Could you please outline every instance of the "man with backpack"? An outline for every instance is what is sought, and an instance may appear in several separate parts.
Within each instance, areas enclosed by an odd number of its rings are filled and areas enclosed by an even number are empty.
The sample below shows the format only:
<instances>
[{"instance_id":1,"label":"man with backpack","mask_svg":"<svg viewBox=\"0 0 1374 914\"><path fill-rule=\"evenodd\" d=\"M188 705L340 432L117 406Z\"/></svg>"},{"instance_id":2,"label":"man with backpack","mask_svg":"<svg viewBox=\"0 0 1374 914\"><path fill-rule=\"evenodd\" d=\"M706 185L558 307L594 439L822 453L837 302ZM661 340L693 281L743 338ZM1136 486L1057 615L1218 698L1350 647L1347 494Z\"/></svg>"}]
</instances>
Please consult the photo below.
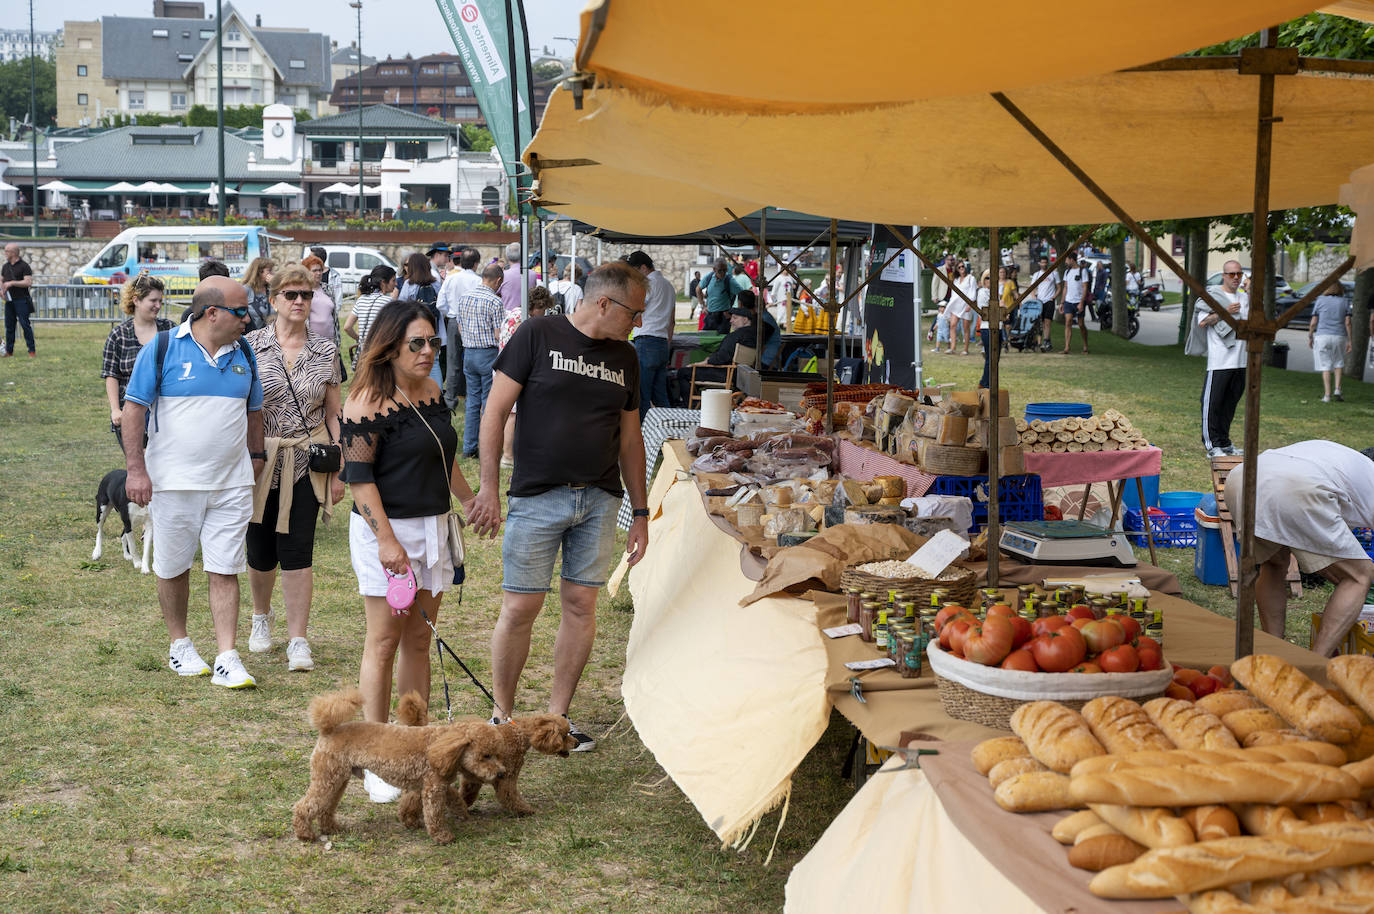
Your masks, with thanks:
<instances>
[{"instance_id":1,"label":"man with backpack","mask_svg":"<svg viewBox=\"0 0 1374 914\"><path fill-rule=\"evenodd\" d=\"M246 567L245 537L252 510L252 488L265 463L261 386L252 350L241 337L248 315L246 288L228 277L210 276L196 287L189 319L174 330L162 331L152 345L144 346L135 363L126 393L123 428L149 428L146 455L141 436L132 433L126 443L127 493L131 502L149 506L153 533L153 564L162 614L170 636L169 667L183 677L211 674L186 632L190 569L198 545L209 582L209 601L217 642L212 683L236 690L256 685L235 650L240 596L238 576Z\"/></svg>"}]
</instances>

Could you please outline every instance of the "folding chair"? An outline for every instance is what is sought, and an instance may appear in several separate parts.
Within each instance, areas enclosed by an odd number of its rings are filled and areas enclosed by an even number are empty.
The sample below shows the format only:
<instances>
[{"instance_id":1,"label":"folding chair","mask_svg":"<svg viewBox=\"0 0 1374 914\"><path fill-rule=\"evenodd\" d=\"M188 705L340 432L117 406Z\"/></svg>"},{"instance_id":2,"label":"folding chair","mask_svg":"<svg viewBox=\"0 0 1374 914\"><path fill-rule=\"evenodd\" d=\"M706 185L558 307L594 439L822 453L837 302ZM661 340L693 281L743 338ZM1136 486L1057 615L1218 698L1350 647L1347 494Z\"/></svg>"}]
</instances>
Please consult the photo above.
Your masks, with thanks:
<instances>
[{"instance_id":1,"label":"folding chair","mask_svg":"<svg viewBox=\"0 0 1374 914\"><path fill-rule=\"evenodd\" d=\"M691 370L688 405L689 409L699 408L701 399L701 391L707 389L719 389L732 390L734 373L737 364L752 364L756 352L754 348L736 344L731 363L724 366L702 366L712 368L723 368L725 373L722 381L706 380L696 380L698 366L693 366Z\"/></svg>"}]
</instances>

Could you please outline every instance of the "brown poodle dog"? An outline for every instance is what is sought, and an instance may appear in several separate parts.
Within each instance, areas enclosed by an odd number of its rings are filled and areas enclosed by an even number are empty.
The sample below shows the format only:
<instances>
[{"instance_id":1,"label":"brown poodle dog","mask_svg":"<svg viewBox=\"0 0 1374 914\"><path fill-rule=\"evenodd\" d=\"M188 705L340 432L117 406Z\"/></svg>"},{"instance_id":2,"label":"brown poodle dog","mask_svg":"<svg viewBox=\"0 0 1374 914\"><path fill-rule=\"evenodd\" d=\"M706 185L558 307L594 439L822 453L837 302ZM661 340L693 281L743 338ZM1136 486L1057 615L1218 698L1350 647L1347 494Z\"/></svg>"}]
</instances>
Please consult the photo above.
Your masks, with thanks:
<instances>
[{"instance_id":1,"label":"brown poodle dog","mask_svg":"<svg viewBox=\"0 0 1374 914\"><path fill-rule=\"evenodd\" d=\"M334 813L351 776L365 767L389 783L420 797L425 827L436 843L449 843L453 837L445 815L447 790L459 774L488 781L499 779L507 770L501 756L504 746L493 725L483 722L424 728L353 720L362 704L361 693L355 689L318 696L309 705L309 719L320 734L311 757L311 780L306 795L293 807L293 827L299 840L314 840L312 822L318 822L321 834L338 831ZM397 714L410 719L425 708L417 693L404 695ZM466 818L465 808L458 817Z\"/></svg>"},{"instance_id":2,"label":"brown poodle dog","mask_svg":"<svg viewBox=\"0 0 1374 914\"><path fill-rule=\"evenodd\" d=\"M546 754L567 757L577 743L569 734L569 721L560 715L543 714L511 720L495 727L501 746L499 756L505 768L505 774L493 780L464 772L461 793L451 786L447 791L448 807L462 819L485 783L494 783L498 801L504 808L519 815L530 815L536 810L525 802L518 789L518 777L528 750L532 747ZM399 810L402 821L409 827L418 827L420 797L415 791L408 791L401 796ZM410 706L397 712L398 723L419 726L427 725L427 715L423 707Z\"/></svg>"}]
</instances>

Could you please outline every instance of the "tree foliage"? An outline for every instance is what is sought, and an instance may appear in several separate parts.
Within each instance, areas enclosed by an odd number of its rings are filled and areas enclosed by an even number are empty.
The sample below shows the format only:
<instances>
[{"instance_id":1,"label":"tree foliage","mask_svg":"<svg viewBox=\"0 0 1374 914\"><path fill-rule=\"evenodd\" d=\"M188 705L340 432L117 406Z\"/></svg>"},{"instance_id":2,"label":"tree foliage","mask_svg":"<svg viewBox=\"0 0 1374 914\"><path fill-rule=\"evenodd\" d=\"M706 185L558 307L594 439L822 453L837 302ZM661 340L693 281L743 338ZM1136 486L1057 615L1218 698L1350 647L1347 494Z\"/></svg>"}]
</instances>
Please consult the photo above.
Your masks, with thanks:
<instances>
[{"instance_id":1,"label":"tree foliage","mask_svg":"<svg viewBox=\"0 0 1374 914\"><path fill-rule=\"evenodd\" d=\"M27 118L30 106L30 59L26 58L0 63L0 118L7 124L10 117L23 124ZM34 69L34 83L36 90L37 125L44 128L56 122L56 68L54 62L38 57Z\"/></svg>"},{"instance_id":2,"label":"tree foliage","mask_svg":"<svg viewBox=\"0 0 1374 914\"><path fill-rule=\"evenodd\" d=\"M489 130L481 126L473 124L466 124L461 127L462 134L467 143L470 150L480 152L490 151L495 144L494 138Z\"/></svg>"},{"instance_id":3,"label":"tree foliage","mask_svg":"<svg viewBox=\"0 0 1374 914\"><path fill-rule=\"evenodd\" d=\"M229 106L224 109L225 128L261 127L264 105L253 105ZM215 108L198 104L193 106L188 110L185 120L186 126L217 127L217 113ZM295 109L294 113L297 121L307 121L311 119L310 113L304 109Z\"/></svg>"}]
</instances>

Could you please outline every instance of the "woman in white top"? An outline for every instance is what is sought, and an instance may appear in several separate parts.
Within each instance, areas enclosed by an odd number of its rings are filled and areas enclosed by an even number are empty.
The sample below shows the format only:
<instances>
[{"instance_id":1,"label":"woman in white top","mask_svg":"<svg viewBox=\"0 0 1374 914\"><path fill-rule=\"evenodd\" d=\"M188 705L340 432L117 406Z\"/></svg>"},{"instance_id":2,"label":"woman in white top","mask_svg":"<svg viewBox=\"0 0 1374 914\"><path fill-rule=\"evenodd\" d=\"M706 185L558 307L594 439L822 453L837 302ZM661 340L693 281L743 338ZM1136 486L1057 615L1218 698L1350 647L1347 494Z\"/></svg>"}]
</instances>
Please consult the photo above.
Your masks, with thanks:
<instances>
[{"instance_id":1,"label":"woman in white top","mask_svg":"<svg viewBox=\"0 0 1374 914\"><path fill-rule=\"evenodd\" d=\"M951 304L957 302L958 333L962 334L964 348L963 353L968 355L973 331L973 320L976 314L963 299L956 294L951 297ZM978 292L978 284L967 261L961 261L956 272L955 285L971 300L976 300ZM956 332L955 318L951 318L951 346L950 353L954 352L954 344L956 340Z\"/></svg>"},{"instance_id":2,"label":"woman in white top","mask_svg":"<svg viewBox=\"0 0 1374 914\"><path fill-rule=\"evenodd\" d=\"M397 296L396 269L384 264L376 267L359 281L359 296L343 327L343 331L359 342L352 348L352 365L356 368L358 357L366 343L367 335L378 312Z\"/></svg>"}]
</instances>

